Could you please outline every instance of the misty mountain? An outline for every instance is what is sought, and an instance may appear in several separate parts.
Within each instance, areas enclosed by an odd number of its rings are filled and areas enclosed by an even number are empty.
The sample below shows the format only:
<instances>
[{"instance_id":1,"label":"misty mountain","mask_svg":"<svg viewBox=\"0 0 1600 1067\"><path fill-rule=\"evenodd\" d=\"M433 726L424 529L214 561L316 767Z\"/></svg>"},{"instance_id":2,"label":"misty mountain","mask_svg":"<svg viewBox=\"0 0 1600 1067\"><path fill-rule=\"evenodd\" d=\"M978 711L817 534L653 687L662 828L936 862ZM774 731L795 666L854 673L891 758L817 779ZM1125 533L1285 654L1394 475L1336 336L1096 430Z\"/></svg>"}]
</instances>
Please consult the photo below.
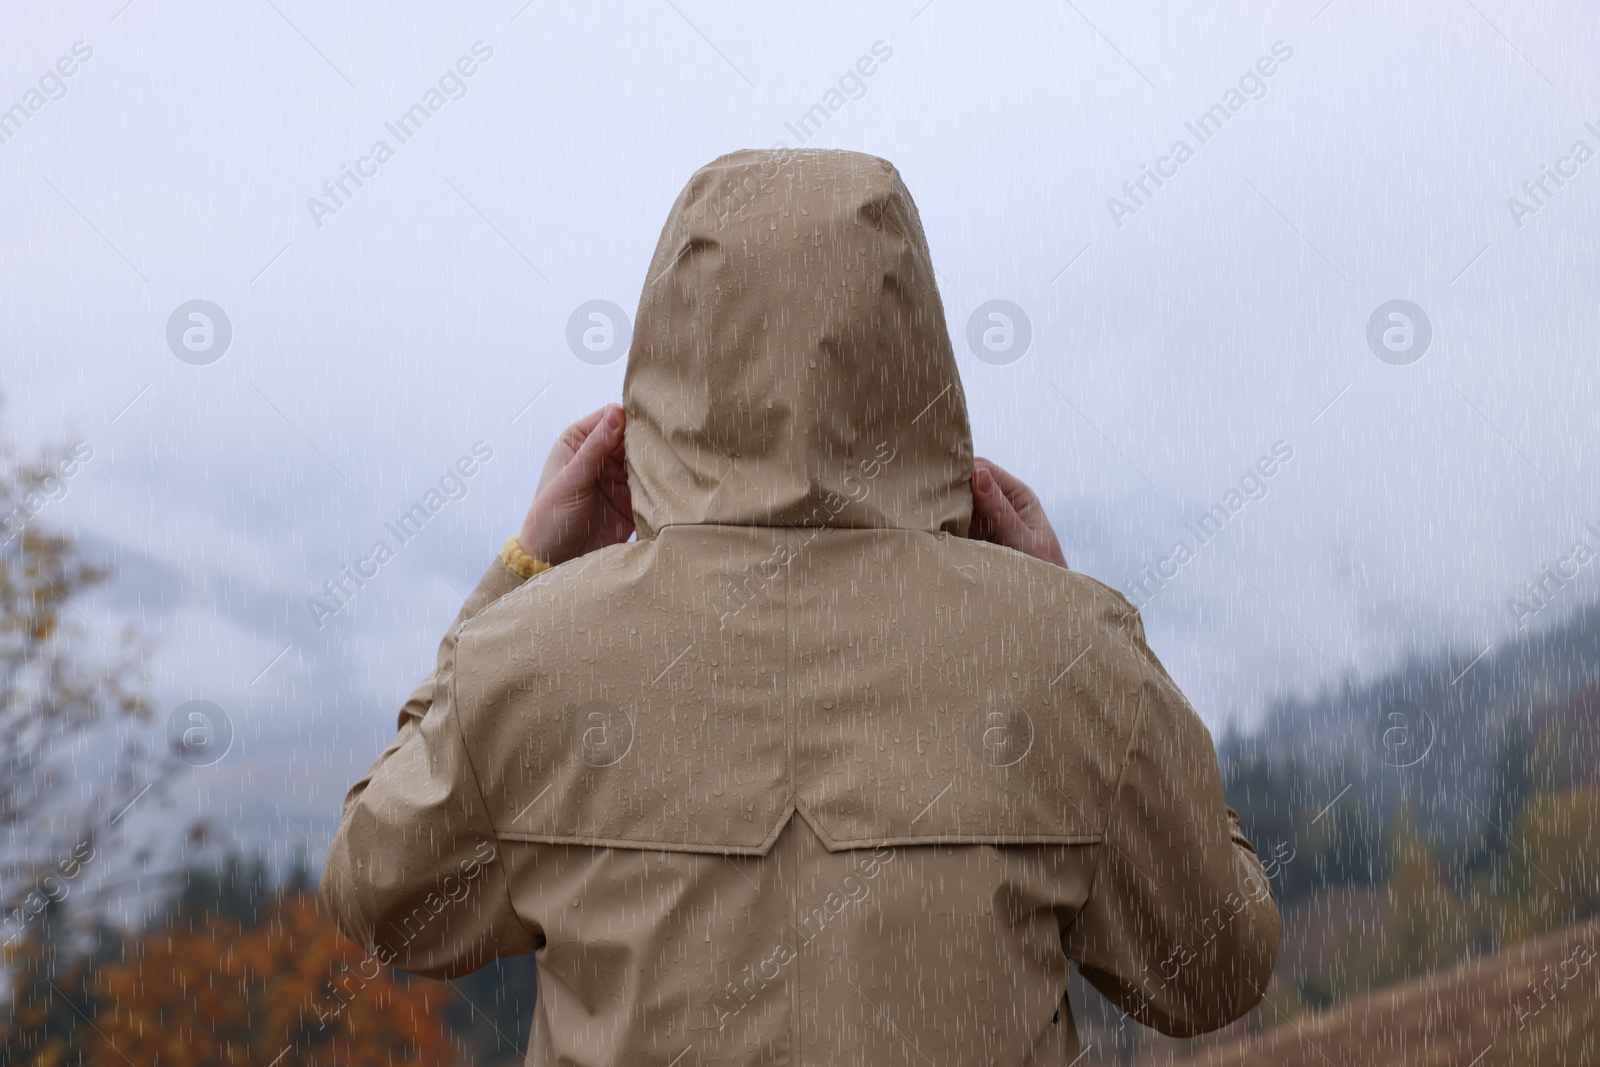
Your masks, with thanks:
<instances>
[{"instance_id":1,"label":"misty mountain","mask_svg":"<svg viewBox=\"0 0 1600 1067\"><path fill-rule=\"evenodd\" d=\"M1470 853L1501 848L1524 798L1533 791L1567 788L1594 775L1594 724L1600 720L1600 604L1590 603L1547 625L1484 649L1459 649L1412 657L1374 680L1271 704L1258 729L1225 734L1217 743L1229 796L1258 849L1320 833L1344 834L1345 864L1374 864L1379 841L1404 802L1411 815L1411 829L1437 851Z\"/></svg>"}]
</instances>

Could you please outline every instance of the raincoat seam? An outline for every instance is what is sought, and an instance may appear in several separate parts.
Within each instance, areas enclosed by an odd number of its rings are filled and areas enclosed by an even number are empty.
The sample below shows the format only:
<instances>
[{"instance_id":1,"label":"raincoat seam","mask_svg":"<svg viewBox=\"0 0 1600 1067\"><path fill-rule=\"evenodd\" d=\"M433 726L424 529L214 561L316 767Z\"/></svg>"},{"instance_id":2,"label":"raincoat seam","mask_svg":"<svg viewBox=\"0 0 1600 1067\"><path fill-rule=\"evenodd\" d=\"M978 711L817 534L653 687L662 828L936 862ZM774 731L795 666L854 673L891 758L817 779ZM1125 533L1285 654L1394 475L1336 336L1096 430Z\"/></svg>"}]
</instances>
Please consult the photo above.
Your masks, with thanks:
<instances>
[{"instance_id":1,"label":"raincoat seam","mask_svg":"<svg viewBox=\"0 0 1600 1067\"><path fill-rule=\"evenodd\" d=\"M1123 785L1133 753L1142 733L1148 696L1145 688L1141 686L1139 706L1113 790L1104 827L1100 833L1100 849L1095 859L1094 870L1090 878L1089 889L1082 908L1087 908L1095 894L1099 875L1105 861L1105 846L1116 847L1111 840L1111 830L1117 814Z\"/></svg>"},{"instance_id":2,"label":"raincoat seam","mask_svg":"<svg viewBox=\"0 0 1600 1067\"><path fill-rule=\"evenodd\" d=\"M844 531L917 534L932 536L947 532L937 528L931 529L920 527L889 525L841 526L822 524L790 523L779 524L769 523L738 523L694 521L667 522L655 528L651 538L640 539L637 543L652 539L668 529L678 528L701 529L814 531L821 529ZM1025 553L1018 552L1019 557L1028 558Z\"/></svg>"},{"instance_id":3,"label":"raincoat seam","mask_svg":"<svg viewBox=\"0 0 1600 1067\"><path fill-rule=\"evenodd\" d=\"M525 843L561 845L597 849L612 849L645 852L665 852L684 855L739 856L758 857L767 856L789 821L790 807L784 813L760 844L754 846L714 844L702 846L689 844L680 840L607 838L581 834L537 834L525 831L495 830L497 840Z\"/></svg>"},{"instance_id":4,"label":"raincoat seam","mask_svg":"<svg viewBox=\"0 0 1600 1067\"><path fill-rule=\"evenodd\" d=\"M488 802L483 792L480 780L458 711L459 705L457 698L455 661L460 649L459 643L451 653L449 666L450 672L449 694L451 718L455 722L465 761L486 823L496 850L496 858L500 860L503 890L508 908L513 918L534 944L540 940L517 910L510 891L509 863L499 855L503 841L494 823Z\"/></svg>"},{"instance_id":5,"label":"raincoat seam","mask_svg":"<svg viewBox=\"0 0 1600 1067\"><path fill-rule=\"evenodd\" d=\"M806 818L799 810L799 785L796 771L794 687L794 645L788 636L794 632L792 615L796 567L784 571L784 595L785 623L783 639L785 643L785 705L786 773L789 796L785 824L792 818ZM789 985L789 1016L787 1029L793 1048L793 1062L804 1063L803 1034L799 1026L801 994L800 988L804 965L803 959ZM793 877L789 880L790 923L799 912L799 877Z\"/></svg>"}]
</instances>

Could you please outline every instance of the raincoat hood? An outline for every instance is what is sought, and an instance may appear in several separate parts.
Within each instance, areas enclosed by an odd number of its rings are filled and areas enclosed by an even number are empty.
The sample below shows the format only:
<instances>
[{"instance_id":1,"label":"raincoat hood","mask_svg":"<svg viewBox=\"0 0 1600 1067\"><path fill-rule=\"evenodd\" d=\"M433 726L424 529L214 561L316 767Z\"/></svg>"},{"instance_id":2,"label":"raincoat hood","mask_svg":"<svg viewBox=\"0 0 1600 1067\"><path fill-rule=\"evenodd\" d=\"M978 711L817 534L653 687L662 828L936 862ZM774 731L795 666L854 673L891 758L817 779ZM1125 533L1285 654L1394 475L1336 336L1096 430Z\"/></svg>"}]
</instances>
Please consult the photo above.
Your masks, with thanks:
<instances>
[{"instance_id":1,"label":"raincoat hood","mask_svg":"<svg viewBox=\"0 0 1600 1067\"><path fill-rule=\"evenodd\" d=\"M965 535L971 516L972 447L966 406L919 213L896 168L878 157L839 150L745 151L722 156L694 174L673 205L652 259L637 312L624 387L627 462L636 522L641 540L670 525L805 526L902 529Z\"/></svg>"}]
</instances>

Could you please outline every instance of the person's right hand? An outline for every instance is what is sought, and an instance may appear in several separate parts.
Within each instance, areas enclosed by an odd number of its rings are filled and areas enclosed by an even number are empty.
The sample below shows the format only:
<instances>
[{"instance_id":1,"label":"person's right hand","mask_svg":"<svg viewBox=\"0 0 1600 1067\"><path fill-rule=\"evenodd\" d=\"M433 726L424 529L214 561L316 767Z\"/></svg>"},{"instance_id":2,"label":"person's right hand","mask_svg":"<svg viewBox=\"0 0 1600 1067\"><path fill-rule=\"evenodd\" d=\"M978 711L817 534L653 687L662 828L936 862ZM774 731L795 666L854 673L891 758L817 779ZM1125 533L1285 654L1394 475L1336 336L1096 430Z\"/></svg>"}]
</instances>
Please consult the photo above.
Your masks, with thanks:
<instances>
[{"instance_id":1,"label":"person's right hand","mask_svg":"<svg viewBox=\"0 0 1600 1067\"><path fill-rule=\"evenodd\" d=\"M974 509L968 536L1014 549L1036 558L1065 568L1067 564L1055 533L1035 493L1024 483L989 460L979 457L974 459L974 470L971 481Z\"/></svg>"}]
</instances>

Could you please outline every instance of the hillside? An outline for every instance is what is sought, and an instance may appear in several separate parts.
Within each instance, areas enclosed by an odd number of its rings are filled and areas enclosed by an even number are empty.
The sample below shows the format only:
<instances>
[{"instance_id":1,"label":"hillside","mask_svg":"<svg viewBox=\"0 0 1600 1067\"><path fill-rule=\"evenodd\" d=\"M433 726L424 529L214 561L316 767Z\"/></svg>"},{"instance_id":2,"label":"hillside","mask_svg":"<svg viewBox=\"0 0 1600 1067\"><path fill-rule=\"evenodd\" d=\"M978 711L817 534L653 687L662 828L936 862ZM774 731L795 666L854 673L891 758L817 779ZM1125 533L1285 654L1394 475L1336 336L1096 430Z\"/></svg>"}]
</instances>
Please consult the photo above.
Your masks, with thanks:
<instances>
[{"instance_id":1,"label":"hillside","mask_svg":"<svg viewBox=\"0 0 1600 1067\"><path fill-rule=\"evenodd\" d=\"M1273 1028L1258 1037L1229 1040L1191 1058L1171 1061L1174 1067L1364 1067L1373 1063L1491 1067L1532 1064L1559 1067L1600 1064L1600 922L1574 925L1433 974L1356 998L1331 1011L1304 1016Z\"/></svg>"}]
</instances>

